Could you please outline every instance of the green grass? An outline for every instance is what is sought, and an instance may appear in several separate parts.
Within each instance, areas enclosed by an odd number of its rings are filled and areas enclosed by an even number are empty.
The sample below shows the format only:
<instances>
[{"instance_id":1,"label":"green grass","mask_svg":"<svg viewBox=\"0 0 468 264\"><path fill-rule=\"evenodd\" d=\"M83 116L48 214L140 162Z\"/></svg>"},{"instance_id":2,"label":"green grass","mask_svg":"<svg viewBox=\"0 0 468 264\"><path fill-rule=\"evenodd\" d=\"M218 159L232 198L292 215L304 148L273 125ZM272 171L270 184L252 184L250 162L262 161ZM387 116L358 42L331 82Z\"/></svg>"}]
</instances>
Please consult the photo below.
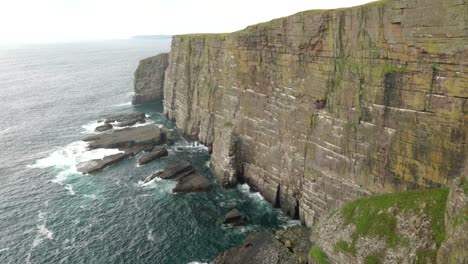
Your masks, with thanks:
<instances>
[{"instance_id":1,"label":"green grass","mask_svg":"<svg viewBox=\"0 0 468 264\"><path fill-rule=\"evenodd\" d=\"M326 255L318 246L313 246L310 252L310 256L320 264L330 264L330 263L327 256Z\"/></svg>"},{"instance_id":2,"label":"green grass","mask_svg":"<svg viewBox=\"0 0 468 264\"><path fill-rule=\"evenodd\" d=\"M381 195L357 200L343 207L342 210L345 225L353 224L357 227L352 235L353 242L349 246L342 243L337 243L337 248L344 250L349 250L352 254L352 249L355 245L359 237L366 236L379 236L385 238L389 247L394 247L406 242L401 238L396 229L397 218L387 210L392 207L401 212L411 212L418 215L421 209L423 204L425 204L425 213L431 218L433 238L439 247L445 236L444 216L448 192L448 188L440 188L438 189L420 190Z\"/></svg>"},{"instance_id":3,"label":"green grass","mask_svg":"<svg viewBox=\"0 0 468 264\"><path fill-rule=\"evenodd\" d=\"M356 249L354 245L355 244L350 244L342 240L338 241L337 241L335 245L335 250L337 251L341 251L353 254L354 256L356 253Z\"/></svg>"},{"instance_id":4,"label":"green grass","mask_svg":"<svg viewBox=\"0 0 468 264\"><path fill-rule=\"evenodd\" d=\"M370 255L365 258L365 262L363 263L368 264L378 264L380 263L378 258L376 256Z\"/></svg>"}]
</instances>

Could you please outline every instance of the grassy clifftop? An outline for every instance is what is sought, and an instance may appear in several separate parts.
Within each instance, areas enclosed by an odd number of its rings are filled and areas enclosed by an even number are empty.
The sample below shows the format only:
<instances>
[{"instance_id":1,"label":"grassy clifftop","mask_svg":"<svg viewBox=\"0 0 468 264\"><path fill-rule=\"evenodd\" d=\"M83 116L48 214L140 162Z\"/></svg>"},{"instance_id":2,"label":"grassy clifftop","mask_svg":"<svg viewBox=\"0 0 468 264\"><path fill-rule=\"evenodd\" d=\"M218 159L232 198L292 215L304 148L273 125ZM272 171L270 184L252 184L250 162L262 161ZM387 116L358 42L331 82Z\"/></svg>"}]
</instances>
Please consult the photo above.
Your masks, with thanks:
<instances>
[{"instance_id":1,"label":"grassy clifftop","mask_svg":"<svg viewBox=\"0 0 468 264\"><path fill-rule=\"evenodd\" d=\"M331 262L342 263L386 263L394 261L417 263L436 263L437 251L446 236L446 230L444 220L449 189L444 187L436 189L419 190L388 194L359 199L346 205L319 223L314 231L313 236L317 243L316 248L313 252L320 252L319 246L330 258ZM323 259L323 254L312 254L312 256L319 256Z\"/></svg>"}]
</instances>

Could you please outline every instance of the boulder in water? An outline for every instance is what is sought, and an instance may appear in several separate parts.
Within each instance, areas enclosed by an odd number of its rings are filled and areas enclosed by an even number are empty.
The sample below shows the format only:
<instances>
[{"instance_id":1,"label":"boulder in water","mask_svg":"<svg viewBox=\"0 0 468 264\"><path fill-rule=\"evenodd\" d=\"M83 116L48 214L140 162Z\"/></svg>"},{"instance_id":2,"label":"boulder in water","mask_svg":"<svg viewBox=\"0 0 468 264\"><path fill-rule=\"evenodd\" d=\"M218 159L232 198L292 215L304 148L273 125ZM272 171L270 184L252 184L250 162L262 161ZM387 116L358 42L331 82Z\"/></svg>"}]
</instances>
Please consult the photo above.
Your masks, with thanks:
<instances>
[{"instance_id":1,"label":"boulder in water","mask_svg":"<svg viewBox=\"0 0 468 264\"><path fill-rule=\"evenodd\" d=\"M109 130L113 128L112 124L108 124L110 123L102 125L96 127L95 130L95 132L101 132Z\"/></svg>"},{"instance_id":2,"label":"boulder in water","mask_svg":"<svg viewBox=\"0 0 468 264\"><path fill-rule=\"evenodd\" d=\"M143 154L141 158L137 162L141 165L146 164L154 160L158 159L162 157L168 156L168 152L167 152L166 148L162 147L159 147L155 148L150 152Z\"/></svg>"},{"instance_id":3,"label":"boulder in water","mask_svg":"<svg viewBox=\"0 0 468 264\"><path fill-rule=\"evenodd\" d=\"M95 159L83 162L77 164L77 171L84 174L91 173L95 172L104 168L114 163L124 159L128 157L130 155L127 153L118 153L102 158L104 159Z\"/></svg>"},{"instance_id":4,"label":"boulder in water","mask_svg":"<svg viewBox=\"0 0 468 264\"><path fill-rule=\"evenodd\" d=\"M244 226L245 224L246 219L245 215L238 210L238 209L235 208L231 210L225 215L224 222L222 223L227 224L229 224L235 226Z\"/></svg>"}]
</instances>

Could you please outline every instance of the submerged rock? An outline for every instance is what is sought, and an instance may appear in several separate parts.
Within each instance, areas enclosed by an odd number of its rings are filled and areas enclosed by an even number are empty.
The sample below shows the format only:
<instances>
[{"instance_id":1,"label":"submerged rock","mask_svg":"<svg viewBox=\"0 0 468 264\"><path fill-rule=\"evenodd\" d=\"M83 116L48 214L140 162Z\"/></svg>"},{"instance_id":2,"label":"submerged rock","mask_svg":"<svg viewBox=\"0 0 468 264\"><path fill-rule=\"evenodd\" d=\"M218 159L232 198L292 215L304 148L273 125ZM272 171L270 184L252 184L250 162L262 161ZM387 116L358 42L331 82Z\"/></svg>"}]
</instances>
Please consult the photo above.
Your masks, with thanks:
<instances>
[{"instance_id":1,"label":"submerged rock","mask_svg":"<svg viewBox=\"0 0 468 264\"><path fill-rule=\"evenodd\" d=\"M104 168L114 163L124 159L130 156L128 153L118 153L102 158L104 159L95 159L83 162L77 164L77 171L84 174L91 173L95 172Z\"/></svg>"},{"instance_id":2,"label":"submerged rock","mask_svg":"<svg viewBox=\"0 0 468 264\"><path fill-rule=\"evenodd\" d=\"M239 211L239 210L235 208L231 210L225 215L225 217L223 223L225 224L229 224L235 226L244 226L246 218L244 214Z\"/></svg>"},{"instance_id":3,"label":"submerged rock","mask_svg":"<svg viewBox=\"0 0 468 264\"><path fill-rule=\"evenodd\" d=\"M138 161L139 164L141 165L146 164L154 160L158 159L162 157L168 156L168 153L165 147L159 147L152 150L153 151L144 154Z\"/></svg>"},{"instance_id":4,"label":"submerged rock","mask_svg":"<svg viewBox=\"0 0 468 264\"><path fill-rule=\"evenodd\" d=\"M106 131L113 128L112 124L108 124L110 123L102 125L96 127L95 130L97 132L101 132Z\"/></svg>"},{"instance_id":5,"label":"submerged rock","mask_svg":"<svg viewBox=\"0 0 468 264\"><path fill-rule=\"evenodd\" d=\"M213 264L282 264L286 263L291 264L300 264L299 260L281 243L275 239L271 233L261 232L256 232L248 235L248 236L242 245L238 247L229 249L220 255L214 260Z\"/></svg>"}]
</instances>

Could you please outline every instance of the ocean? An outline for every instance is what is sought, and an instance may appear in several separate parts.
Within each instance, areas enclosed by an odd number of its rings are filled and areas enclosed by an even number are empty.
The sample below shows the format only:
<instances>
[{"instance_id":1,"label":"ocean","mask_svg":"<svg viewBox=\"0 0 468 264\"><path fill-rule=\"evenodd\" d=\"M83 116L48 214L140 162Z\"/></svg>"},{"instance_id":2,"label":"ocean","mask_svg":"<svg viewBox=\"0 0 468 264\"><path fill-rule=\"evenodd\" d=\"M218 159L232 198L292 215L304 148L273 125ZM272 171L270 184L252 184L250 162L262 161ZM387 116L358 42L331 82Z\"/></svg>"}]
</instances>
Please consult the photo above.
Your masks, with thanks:
<instances>
[{"instance_id":1,"label":"ocean","mask_svg":"<svg viewBox=\"0 0 468 264\"><path fill-rule=\"evenodd\" d=\"M137 156L120 162L92 175L82 175L76 172L76 163L81 160L102 156L106 150L88 151L82 139L92 134L97 121L111 115L136 112L146 112L148 122L175 129L174 125L162 116L162 102L132 107L130 103L133 92L133 73L141 59L169 50L171 40L143 40L132 39L94 42L46 44L0 47L0 263L147 263L168 264L209 262L226 249L240 244L251 231L274 231L288 225L297 224L272 206L245 184L232 189L223 189L217 185L210 169L208 149L202 145L195 145L177 134L175 145L168 147L169 156L144 166L137 166ZM174 182L163 180L142 184L143 178L181 159L189 160L199 173L209 178L215 185L214 191L206 193L172 194ZM235 206L248 216L248 225L244 227L230 227L222 224L225 213Z\"/></svg>"}]
</instances>

